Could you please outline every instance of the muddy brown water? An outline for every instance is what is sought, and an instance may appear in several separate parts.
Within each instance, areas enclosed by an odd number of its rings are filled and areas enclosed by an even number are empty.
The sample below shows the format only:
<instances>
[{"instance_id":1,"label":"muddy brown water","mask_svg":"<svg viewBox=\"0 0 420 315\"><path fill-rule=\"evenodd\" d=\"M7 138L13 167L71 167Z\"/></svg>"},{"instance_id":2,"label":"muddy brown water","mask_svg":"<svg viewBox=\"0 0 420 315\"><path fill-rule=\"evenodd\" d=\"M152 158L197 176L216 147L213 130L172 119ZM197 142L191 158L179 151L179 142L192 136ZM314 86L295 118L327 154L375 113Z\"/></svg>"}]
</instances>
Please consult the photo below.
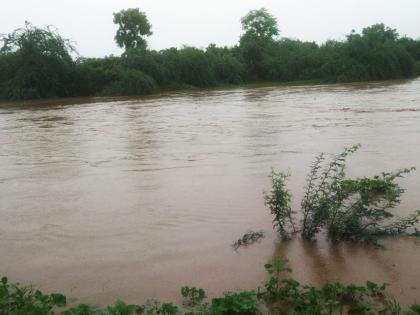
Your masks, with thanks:
<instances>
[{"instance_id":1,"label":"muddy brown water","mask_svg":"<svg viewBox=\"0 0 420 315\"><path fill-rule=\"evenodd\" d=\"M293 204L297 206L302 195L305 175L314 156L320 152L335 153L345 146L360 143L364 146L349 162L349 175L358 176L420 164L420 80L397 82L320 86L242 88L171 94L134 99L77 99L6 104L0 106L0 273L17 282L32 283L43 290L62 292L83 302L106 305L119 298L140 304L147 298L178 300L180 287L186 285L203 286L211 296L229 290L255 288L266 277L262 266L275 256L288 258L297 279L317 285L330 281L362 282L368 280L391 283L390 292L404 304L420 302L420 239L391 239L383 241L388 250L380 251L365 246L345 244L334 246L323 240L308 243L298 239L287 243L278 241L271 229L271 218L263 204L262 191L269 188L268 174L271 168L291 171L290 188L294 195ZM420 177L418 171L401 181L407 191L396 213L405 214L420 207ZM268 235L261 243L235 252L229 245L249 229L264 229Z\"/></svg>"}]
</instances>

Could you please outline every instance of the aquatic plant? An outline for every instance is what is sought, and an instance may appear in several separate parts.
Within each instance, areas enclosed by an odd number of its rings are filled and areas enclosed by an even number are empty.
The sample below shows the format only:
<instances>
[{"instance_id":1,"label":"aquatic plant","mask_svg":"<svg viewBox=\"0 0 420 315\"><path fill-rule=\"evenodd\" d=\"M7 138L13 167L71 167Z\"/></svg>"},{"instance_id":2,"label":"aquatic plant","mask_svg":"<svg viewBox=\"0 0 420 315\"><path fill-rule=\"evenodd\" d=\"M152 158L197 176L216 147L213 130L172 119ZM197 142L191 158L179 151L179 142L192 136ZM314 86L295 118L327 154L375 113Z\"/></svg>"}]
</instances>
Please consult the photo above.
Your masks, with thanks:
<instances>
[{"instance_id":1,"label":"aquatic plant","mask_svg":"<svg viewBox=\"0 0 420 315\"><path fill-rule=\"evenodd\" d=\"M284 240L291 238L288 230L296 231L295 225L293 219L294 210L293 212L290 205L291 198L291 194L286 188L285 182L290 175L272 170L271 176L272 186L272 190L269 192L264 192L264 197L265 205L270 209L270 213L274 215L273 224Z\"/></svg>"},{"instance_id":2,"label":"aquatic plant","mask_svg":"<svg viewBox=\"0 0 420 315\"><path fill-rule=\"evenodd\" d=\"M263 238L265 237L265 235L263 231L249 231L246 233L239 239L232 244L232 247L236 250L242 246L247 246L259 241Z\"/></svg>"},{"instance_id":3,"label":"aquatic plant","mask_svg":"<svg viewBox=\"0 0 420 315\"><path fill-rule=\"evenodd\" d=\"M377 245L380 237L387 235L417 234L417 230L413 233L408 232L420 221L420 210L406 217L398 217L390 211L400 203L401 197L405 190L398 185L395 181L414 170L414 167L401 169L394 172L384 172L377 176L352 179L346 177L346 158L360 149L360 145L355 145L334 156L327 162L324 154L318 155L311 166L306 182L305 193L301 203L302 220L299 229L301 236L307 239L313 239L319 231L326 230L329 239L336 241L341 241L345 240L371 243ZM290 238L290 233L298 230L294 224L293 212L290 206L291 195L285 185L285 181L289 176L289 174L273 171L271 175L272 189L269 193L265 193L266 204L274 216L274 226L279 232L282 239Z\"/></svg>"}]
</instances>

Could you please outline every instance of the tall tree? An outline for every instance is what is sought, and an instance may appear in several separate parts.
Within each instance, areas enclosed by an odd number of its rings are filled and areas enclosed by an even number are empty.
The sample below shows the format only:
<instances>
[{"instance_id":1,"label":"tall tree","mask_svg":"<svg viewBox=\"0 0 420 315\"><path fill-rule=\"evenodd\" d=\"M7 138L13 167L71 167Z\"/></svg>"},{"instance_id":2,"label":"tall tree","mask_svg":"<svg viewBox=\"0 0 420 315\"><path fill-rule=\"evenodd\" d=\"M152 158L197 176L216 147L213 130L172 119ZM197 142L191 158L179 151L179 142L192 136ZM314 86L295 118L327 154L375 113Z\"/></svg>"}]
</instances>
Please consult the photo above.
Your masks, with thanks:
<instances>
[{"instance_id":1,"label":"tall tree","mask_svg":"<svg viewBox=\"0 0 420 315\"><path fill-rule=\"evenodd\" d=\"M279 31L276 18L268 12L265 8L263 8L256 10L252 10L249 12L241 19L242 27L245 33L243 34L242 38L247 37L262 39L267 40L272 40L274 36L279 34Z\"/></svg>"},{"instance_id":2,"label":"tall tree","mask_svg":"<svg viewBox=\"0 0 420 315\"><path fill-rule=\"evenodd\" d=\"M128 9L119 11L121 12L114 13L114 17L113 22L118 25L118 29L115 38L116 42L120 48L125 48L126 51L130 49L144 49L147 47L147 43L144 37L152 35L152 31L151 30L152 26L149 22L145 13L138 10L138 8L132 8Z\"/></svg>"},{"instance_id":3,"label":"tall tree","mask_svg":"<svg viewBox=\"0 0 420 315\"><path fill-rule=\"evenodd\" d=\"M274 41L274 36L278 35L279 31L276 18L268 12L265 8L263 8L256 10L252 10L241 19L242 27L244 32L240 40L240 44L243 57L248 67L249 71L248 75L250 79L264 79L265 75L264 63L265 55L269 47Z\"/></svg>"}]
</instances>

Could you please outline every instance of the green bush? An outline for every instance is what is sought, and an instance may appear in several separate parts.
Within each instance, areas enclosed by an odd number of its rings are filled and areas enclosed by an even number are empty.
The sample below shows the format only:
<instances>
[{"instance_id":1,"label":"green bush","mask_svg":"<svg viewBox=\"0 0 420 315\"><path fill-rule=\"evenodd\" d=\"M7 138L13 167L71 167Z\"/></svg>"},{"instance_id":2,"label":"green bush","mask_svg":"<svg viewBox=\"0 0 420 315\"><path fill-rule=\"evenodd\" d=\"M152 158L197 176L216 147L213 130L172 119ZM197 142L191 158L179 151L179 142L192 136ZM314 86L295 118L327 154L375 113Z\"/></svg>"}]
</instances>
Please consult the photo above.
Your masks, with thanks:
<instances>
[{"instance_id":1,"label":"green bush","mask_svg":"<svg viewBox=\"0 0 420 315\"><path fill-rule=\"evenodd\" d=\"M258 242L265 237L265 233L262 231L249 231L246 233L239 239L232 244L233 248L236 250L243 246L245 247L254 243Z\"/></svg>"},{"instance_id":2,"label":"green bush","mask_svg":"<svg viewBox=\"0 0 420 315\"><path fill-rule=\"evenodd\" d=\"M404 191L395 181L415 168L408 168L389 173L385 172L377 176L352 179L346 177L346 158L361 147L357 145L344 150L326 163L324 154L319 155L314 162L307 177L307 183L301 205L303 219L300 229L296 228L290 204L291 195L284 184L289 174L272 172L271 178L273 189L265 195L266 204L274 216L274 224L283 239L290 238L290 233L300 231L303 238L312 239L322 230L326 230L329 238L334 241L347 241L365 242L378 245L378 239L382 236L407 234L410 229L414 229L415 225L420 222L420 211L416 211L411 216L401 218L394 215L390 210L397 206Z\"/></svg>"},{"instance_id":3,"label":"green bush","mask_svg":"<svg viewBox=\"0 0 420 315\"><path fill-rule=\"evenodd\" d=\"M244 292L232 293L227 293L222 297L213 299L210 308L209 315L254 315L261 314L258 308L257 294L253 291L242 291Z\"/></svg>"},{"instance_id":4,"label":"green bush","mask_svg":"<svg viewBox=\"0 0 420 315\"><path fill-rule=\"evenodd\" d=\"M56 307L62 307L66 305L66 297L60 294L44 294L38 290L33 289L32 286L21 286L18 284L9 284L7 277L2 277L0 285L0 315L54 315L53 308Z\"/></svg>"},{"instance_id":5,"label":"green bush","mask_svg":"<svg viewBox=\"0 0 420 315\"><path fill-rule=\"evenodd\" d=\"M0 49L0 68L2 74L0 76L0 96L9 99L23 99L53 97L70 95L69 86L71 82L70 74L73 70L74 64L70 55L73 49L68 40L62 38L57 31L50 27L44 28L38 28L27 22L26 21L25 27L18 29L7 35L0 36L0 43L4 43Z\"/></svg>"},{"instance_id":6,"label":"green bush","mask_svg":"<svg viewBox=\"0 0 420 315\"><path fill-rule=\"evenodd\" d=\"M75 70L72 74L73 78L73 83L71 87L72 91L72 95L87 96L95 96L101 93L104 88L113 81L117 80L119 76L119 72L116 68L118 67L117 61L114 60L110 66L106 59L96 60L98 59L81 59L76 62Z\"/></svg>"},{"instance_id":7,"label":"green bush","mask_svg":"<svg viewBox=\"0 0 420 315\"><path fill-rule=\"evenodd\" d=\"M121 71L118 75L118 79L110 83L102 90L101 94L105 96L129 96L142 95L149 94L157 90L157 85L153 79L142 72L137 70L127 70Z\"/></svg>"}]
</instances>

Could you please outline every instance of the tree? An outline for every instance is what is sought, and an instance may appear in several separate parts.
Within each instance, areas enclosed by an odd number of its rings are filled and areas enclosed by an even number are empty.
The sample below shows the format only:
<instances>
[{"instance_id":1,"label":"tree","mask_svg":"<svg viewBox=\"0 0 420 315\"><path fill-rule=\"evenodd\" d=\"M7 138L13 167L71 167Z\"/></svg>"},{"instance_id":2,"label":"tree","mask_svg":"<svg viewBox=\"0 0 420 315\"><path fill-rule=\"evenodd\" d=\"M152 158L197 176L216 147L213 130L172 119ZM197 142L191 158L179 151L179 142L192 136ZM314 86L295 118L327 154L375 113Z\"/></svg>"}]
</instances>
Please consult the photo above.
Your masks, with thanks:
<instances>
[{"instance_id":1,"label":"tree","mask_svg":"<svg viewBox=\"0 0 420 315\"><path fill-rule=\"evenodd\" d=\"M414 73L414 61L412 56L407 51L404 46L399 43L399 36L396 30L385 26L384 24L376 24L362 29L362 34L353 33L347 36L346 49L345 53L352 62L348 64L347 70L343 71L345 79L345 81L364 80L374 80L395 79L403 77L411 77ZM354 72L358 67L359 71Z\"/></svg>"},{"instance_id":2,"label":"tree","mask_svg":"<svg viewBox=\"0 0 420 315\"><path fill-rule=\"evenodd\" d=\"M41 28L36 27L26 21L25 27L17 29L9 34L0 36L0 98L15 99L40 98L62 96L69 96L69 85L74 64L71 55L74 49L69 41L61 37L55 29L51 27Z\"/></svg>"},{"instance_id":3,"label":"tree","mask_svg":"<svg viewBox=\"0 0 420 315\"><path fill-rule=\"evenodd\" d=\"M145 13L138 10L138 8L131 8L126 10L122 10L118 13L114 13L114 17L113 22L118 25L118 29L115 38L117 45L122 48L124 47L126 51L130 49L144 49L147 47L147 43L144 37L152 35L151 27L153 26L149 22Z\"/></svg>"},{"instance_id":4,"label":"tree","mask_svg":"<svg viewBox=\"0 0 420 315\"><path fill-rule=\"evenodd\" d=\"M274 43L274 36L279 34L279 31L276 18L271 15L266 9L263 8L258 10L252 10L241 19L242 27L245 33L241 36L240 43L243 57L249 69L248 77L252 79L262 79L265 77L264 62L266 53L270 45Z\"/></svg>"},{"instance_id":5,"label":"tree","mask_svg":"<svg viewBox=\"0 0 420 315\"><path fill-rule=\"evenodd\" d=\"M279 34L279 31L276 18L269 13L265 8L262 8L258 10L252 10L246 15L241 19L242 27L245 33L242 37L246 37L257 38L267 40L272 40L274 36Z\"/></svg>"},{"instance_id":6,"label":"tree","mask_svg":"<svg viewBox=\"0 0 420 315\"><path fill-rule=\"evenodd\" d=\"M363 36L372 46L385 43L386 42L395 42L399 37L399 35L396 29L393 29L384 25L383 23L379 23L365 28L362 31Z\"/></svg>"}]
</instances>

